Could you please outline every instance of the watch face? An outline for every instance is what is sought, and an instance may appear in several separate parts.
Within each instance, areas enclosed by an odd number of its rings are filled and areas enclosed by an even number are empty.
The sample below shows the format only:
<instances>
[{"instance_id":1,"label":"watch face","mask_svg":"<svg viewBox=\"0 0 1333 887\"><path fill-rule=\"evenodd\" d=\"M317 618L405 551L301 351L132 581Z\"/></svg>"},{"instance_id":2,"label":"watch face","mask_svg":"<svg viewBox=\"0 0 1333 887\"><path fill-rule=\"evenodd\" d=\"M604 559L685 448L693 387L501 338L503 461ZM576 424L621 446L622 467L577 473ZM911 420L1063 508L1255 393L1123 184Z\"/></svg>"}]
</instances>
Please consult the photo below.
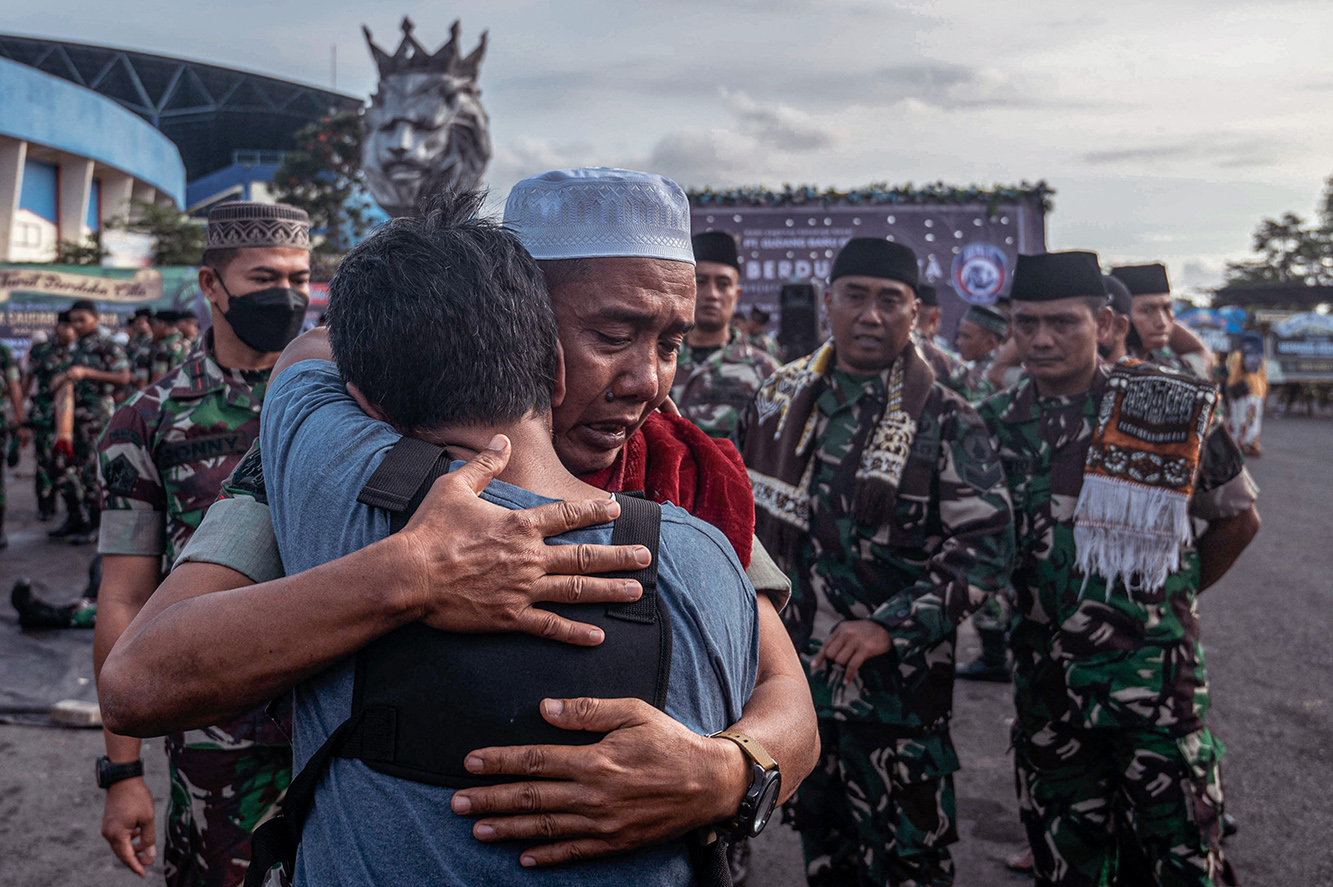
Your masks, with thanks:
<instances>
[{"instance_id":1,"label":"watch face","mask_svg":"<svg viewBox=\"0 0 1333 887\"><path fill-rule=\"evenodd\" d=\"M764 829L776 806L776 802L780 791L781 780L777 773L773 772L765 787L756 807L754 820L751 831L753 836L757 836Z\"/></svg>"}]
</instances>

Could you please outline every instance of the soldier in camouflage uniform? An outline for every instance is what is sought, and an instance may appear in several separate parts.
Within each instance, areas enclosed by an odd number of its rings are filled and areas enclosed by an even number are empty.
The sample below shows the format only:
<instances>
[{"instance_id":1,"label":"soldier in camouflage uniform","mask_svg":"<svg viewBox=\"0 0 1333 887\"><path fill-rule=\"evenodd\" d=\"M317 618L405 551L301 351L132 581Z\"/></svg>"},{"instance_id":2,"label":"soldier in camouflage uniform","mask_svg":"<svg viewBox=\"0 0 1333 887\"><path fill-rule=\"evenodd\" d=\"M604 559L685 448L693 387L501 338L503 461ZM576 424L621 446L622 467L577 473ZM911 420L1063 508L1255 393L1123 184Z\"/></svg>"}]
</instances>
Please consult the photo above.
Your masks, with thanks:
<instances>
[{"instance_id":1,"label":"soldier in camouflage uniform","mask_svg":"<svg viewBox=\"0 0 1333 887\"><path fill-rule=\"evenodd\" d=\"M21 372L17 360L9 347L0 341L0 377L3 381L5 395L9 398L13 412L11 418L0 433L0 444L4 444L10 435L14 435L13 445L26 445L29 433L25 425L24 400L21 384ZM8 541L3 531L5 500L3 476L0 476L0 549L7 547Z\"/></svg>"},{"instance_id":2,"label":"soldier in camouflage uniform","mask_svg":"<svg viewBox=\"0 0 1333 887\"><path fill-rule=\"evenodd\" d=\"M733 435L742 411L777 364L768 354L751 344L730 322L739 292L740 264L734 239L728 233L711 231L692 237L695 255L697 296L694 329L688 334L678 353L676 374L671 396L681 414L714 438L728 438Z\"/></svg>"},{"instance_id":3,"label":"soldier in camouflage uniform","mask_svg":"<svg viewBox=\"0 0 1333 887\"><path fill-rule=\"evenodd\" d=\"M1256 532L1255 490L1234 444L1216 422L1205 440L1190 512L1209 526L1194 545L1181 551L1181 565L1160 591L1128 593L1123 583L1081 573L1075 565L1074 517L1109 369L1097 359L1096 343L1112 322L1094 254L1078 253L1020 258L1014 282L1013 336L1031 377L983 402L979 411L995 437L1013 500L1018 541L1018 564L1013 577L1016 620L1011 636L1017 713L1013 738L1020 810L1034 856L1038 885L1092 885L1115 884L1210 885L1235 883L1220 847L1221 788L1218 771L1222 745L1203 723L1209 700L1197 619L1197 593L1221 576Z\"/></svg>"},{"instance_id":4,"label":"soldier in camouflage uniform","mask_svg":"<svg viewBox=\"0 0 1333 887\"><path fill-rule=\"evenodd\" d=\"M155 341L151 321L153 313L150 308L138 308L128 323L130 342L126 349L134 377L133 383L134 391L146 387L151 380L151 365Z\"/></svg>"},{"instance_id":5,"label":"soldier in camouflage uniform","mask_svg":"<svg viewBox=\"0 0 1333 887\"><path fill-rule=\"evenodd\" d=\"M149 375L150 379L158 379L171 370L181 365L191 352L192 344L178 329L170 325L179 321L182 312L172 311L159 311L158 316L168 325L162 338L155 342L151 355Z\"/></svg>"},{"instance_id":6,"label":"soldier in camouflage uniform","mask_svg":"<svg viewBox=\"0 0 1333 887\"><path fill-rule=\"evenodd\" d=\"M58 314L52 337L45 342L33 346L28 355L26 377L23 387L24 391L31 392L27 422L31 429L36 466L34 476L39 520L45 521L54 516L56 508L55 472L52 449L55 439L55 414L52 381L68 369L68 350L75 338L68 311L63 311Z\"/></svg>"},{"instance_id":7,"label":"soldier in camouflage uniform","mask_svg":"<svg viewBox=\"0 0 1333 887\"><path fill-rule=\"evenodd\" d=\"M65 381L74 383L73 442L69 451L61 453L60 441L53 448L66 460L56 479L56 489L66 503L68 514L66 523L47 534L54 538L67 538L72 542L85 544L94 540L99 521L100 501L97 483L97 440L114 412L116 391L131 381L131 370L124 350L98 322L98 308L91 300L79 300L69 308L71 325L77 337L69 349L67 370L52 383L57 391Z\"/></svg>"},{"instance_id":8,"label":"soldier in camouflage uniform","mask_svg":"<svg viewBox=\"0 0 1333 887\"><path fill-rule=\"evenodd\" d=\"M210 213L207 245L199 275L200 287L213 305L213 328L183 364L140 392L117 411L99 445L100 465L106 499L100 550L105 558L94 645L97 672L113 645L158 585L164 568L169 568L219 494L223 483L258 435L260 410L270 371L308 305L308 224L305 212L286 205L237 203L220 205ZM260 708L225 723L166 737L171 790L166 813L164 861L168 886L236 887L243 882L249 859L249 836L258 823L274 812L290 781L291 754L286 731ZM132 778L109 787L102 831L119 859L140 875L156 855L152 796L142 778ZM106 733L108 757L115 762L134 761L140 754L140 740ZM233 311L244 298L263 306L267 311Z\"/></svg>"},{"instance_id":9,"label":"soldier in camouflage uniform","mask_svg":"<svg viewBox=\"0 0 1333 887\"><path fill-rule=\"evenodd\" d=\"M766 382L741 422L741 449L756 491L757 534L792 578L793 596L783 616L809 678L820 726L823 758L788 808L801 835L810 884L947 885L954 879L949 845L957 840L952 774L960 766L949 735L956 625L1007 583L1013 552L1010 506L999 462L980 419L962 398L940 385L909 339L916 313L916 259L911 249L867 237L850 241L834 262L832 286L824 300L834 339L810 357L783 366Z\"/></svg>"},{"instance_id":10,"label":"soldier in camouflage uniform","mask_svg":"<svg viewBox=\"0 0 1333 887\"><path fill-rule=\"evenodd\" d=\"M756 305L752 307L748 316L748 324L747 337L750 344L767 353L777 364L781 364L781 353L780 348L774 336L767 332L767 326L771 319L769 312Z\"/></svg>"},{"instance_id":11,"label":"soldier in camouflage uniform","mask_svg":"<svg viewBox=\"0 0 1333 887\"><path fill-rule=\"evenodd\" d=\"M1165 266L1159 263L1115 267L1110 274L1127 288L1131 296L1131 327L1127 338L1130 355L1171 369L1204 378L1211 378L1211 355L1204 344L1190 331L1174 322L1174 303Z\"/></svg>"}]
</instances>

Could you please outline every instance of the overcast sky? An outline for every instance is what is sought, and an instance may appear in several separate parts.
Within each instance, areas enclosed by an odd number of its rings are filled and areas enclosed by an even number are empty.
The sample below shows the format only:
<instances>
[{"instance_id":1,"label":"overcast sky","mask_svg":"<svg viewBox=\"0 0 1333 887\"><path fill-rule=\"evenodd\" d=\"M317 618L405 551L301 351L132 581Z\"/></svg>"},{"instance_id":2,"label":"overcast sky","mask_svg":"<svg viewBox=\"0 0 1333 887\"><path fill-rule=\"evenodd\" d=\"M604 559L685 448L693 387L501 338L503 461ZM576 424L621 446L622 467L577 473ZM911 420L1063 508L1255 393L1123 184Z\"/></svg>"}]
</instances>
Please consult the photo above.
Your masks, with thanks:
<instances>
[{"instance_id":1,"label":"overcast sky","mask_svg":"<svg viewBox=\"0 0 1333 887\"><path fill-rule=\"evenodd\" d=\"M389 52L397 46L402 14L414 18L418 40L432 49L447 39L450 21L461 18L465 50L488 28L491 43L479 77L496 151L487 179L500 195L522 176L564 165L620 165L662 172L688 186L801 183L853 187L875 181L1004 184L1044 179L1058 190L1048 224L1049 249L1095 248L1107 264L1165 259L1178 288L1219 283L1225 260L1246 257L1257 220L1290 209L1308 216L1333 160L1333 3L1233 0L1166 0L888 3L871 0L658 0L640 4L568 0L529 4L485 2L346 3L341 0L178 0L172 2L56 0L5 10L0 30L185 56L328 87L331 80L330 49L336 43L338 89L366 97L374 89L375 71L359 30L364 22Z\"/></svg>"}]
</instances>

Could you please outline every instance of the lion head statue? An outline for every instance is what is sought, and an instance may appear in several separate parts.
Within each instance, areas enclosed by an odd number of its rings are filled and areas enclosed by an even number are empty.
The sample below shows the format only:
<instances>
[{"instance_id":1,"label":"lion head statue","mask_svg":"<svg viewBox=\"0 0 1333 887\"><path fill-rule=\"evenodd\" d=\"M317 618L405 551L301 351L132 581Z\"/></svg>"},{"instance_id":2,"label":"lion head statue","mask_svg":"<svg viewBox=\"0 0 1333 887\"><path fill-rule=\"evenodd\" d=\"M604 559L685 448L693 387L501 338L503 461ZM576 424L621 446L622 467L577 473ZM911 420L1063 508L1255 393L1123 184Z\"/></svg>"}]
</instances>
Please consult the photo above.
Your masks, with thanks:
<instances>
[{"instance_id":1,"label":"lion head statue","mask_svg":"<svg viewBox=\"0 0 1333 887\"><path fill-rule=\"evenodd\" d=\"M391 217L413 214L420 197L439 188L472 188L478 185L492 154L488 118L481 104L476 78L486 47L487 34L483 31L478 46L464 59L458 53L459 22L452 24L450 40L434 53L427 52L412 36L413 23L404 17L402 42L393 56L376 46L368 29L362 27L381 77L363 118L363 167L372 197Z\"/></svg>"}]
</instances>

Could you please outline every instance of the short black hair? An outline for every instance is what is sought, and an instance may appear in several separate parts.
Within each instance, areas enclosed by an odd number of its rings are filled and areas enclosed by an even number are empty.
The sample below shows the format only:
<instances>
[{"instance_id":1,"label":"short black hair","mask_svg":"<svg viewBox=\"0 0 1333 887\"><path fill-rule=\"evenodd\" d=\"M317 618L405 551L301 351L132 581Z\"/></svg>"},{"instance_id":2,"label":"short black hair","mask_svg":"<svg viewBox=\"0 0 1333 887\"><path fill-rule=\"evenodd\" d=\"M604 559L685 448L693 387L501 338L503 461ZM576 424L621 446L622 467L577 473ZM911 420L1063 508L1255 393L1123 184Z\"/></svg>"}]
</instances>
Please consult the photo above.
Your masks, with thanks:
<instances>
[{"instance_id":1,"label":"short black hair","mask_svg":"<svg viewBox=\"0 0 1333 887\"><path fill-rule=\"evenodd\" d=\"M94 301L87 299L82 299L74 302L68 309L71 313L77 311L85 311L91 313L95 316L101 316L97 305Z\"/></svg>"},{"instance_id":2,"label":"short black hair","mask_svg":"<svg viewBox=\"0 0 1333 887\"><path fill-rule=\"evenodd\" d=\"M219 272L225 271L227 267L237 256L240 248L214 248L205 250L201 257L201 265L215 269Z\"/></svg>"},{"instance_id":3,"label":"short black hair","mask_svg":"<svg viewBox=\"0 0 1333 887\"><path fill-rule=\"evenodd\" d=\"M429 431L447 424L481 425L516 421L531 413L546 414L550 409L558 362L556 324L545 282L537 264L510 231L478 215L484 195L478 191L446 192L428 198L419 216L396 218L382 225L345 256L329 286L327 322L330 347L344 381L355 384L392 424L407 433Z\"/></svg>"}]
</instances>

